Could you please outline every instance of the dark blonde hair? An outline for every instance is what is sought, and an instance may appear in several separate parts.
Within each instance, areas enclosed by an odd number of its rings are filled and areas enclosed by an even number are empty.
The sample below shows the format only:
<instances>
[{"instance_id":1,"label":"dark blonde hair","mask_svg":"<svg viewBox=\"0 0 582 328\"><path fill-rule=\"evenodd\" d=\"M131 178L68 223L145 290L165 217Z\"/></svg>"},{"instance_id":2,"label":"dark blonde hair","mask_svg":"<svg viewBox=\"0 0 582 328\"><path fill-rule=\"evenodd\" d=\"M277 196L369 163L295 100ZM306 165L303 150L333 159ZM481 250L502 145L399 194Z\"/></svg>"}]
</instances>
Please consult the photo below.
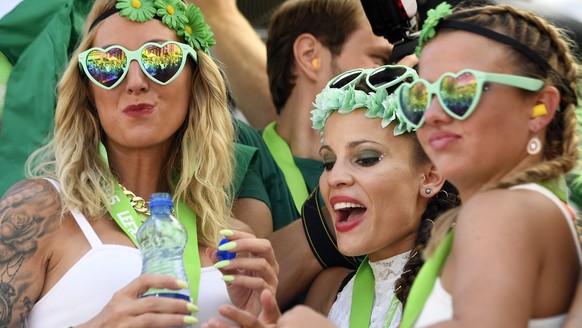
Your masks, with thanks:
<instances>
[{"instance_id":1,"label":"dark blonde hair","mask_svg":"<svg viewBox=\"0 0 582 328\"><path fill-rule=\"evenodd\" d=\"M578 158L578 137L576 133L577 119L575 111L577 104L577 84L579 76L579 64L573 54L573 42L566 33L535 14L506 5L498 5L459 10L445 18L449 21L458 21L468 23L496 31L528 47L550 66L550 70L544 69L521 52L511 47L506 47L507 59L513 66L516 74L542 79L548 85L554 86L559 90L561 97L559 110L546 129L543 160L500 181L494 185L485 186L486 189L505 188L524 183L547 181L560 177L574 168ZM455 222L460 206L446 213L435 226L435 231L427 249L427 255L431 254ZM442 33L450 29L441 28L438 33Z\"/></svg>"},{"instance_id":2,"label":"dark blonde hair","mask_svg":"<svg viewBox=\"0 0 582 328\"><path fill-rule=\"evenodd\" d=\"M192 84L190 88L190 102L187 117L175 137L172 151L165 166L164 172L168 185L173 187L172 192L175 200L183 201L197 213L198 238L201 243L210 246L218 244L218 230L231 225L230 190L234 164L233 145L234 135L230 112L227 107L226 88L220 70L211 58L202 51L197 51L198 63L193 66ZM89 31L89 24L97 17L115 5L115 1L97 0L87 18L83 36L58 85L58 98L55 115L55 125L52 140L45 146L33 153L27 162L28 176L47 176L57 179L61 185L61 196L63 213L76 208L92 217L104 216L109 201L113 195L117 178L100 156L98 146L105 136L94 107L87 79L78 67L77 58L79 53L91 47L95 34L102 22ZM178 175L177 183L173 178L174 173Z\"/></svg>"}]
</instances>

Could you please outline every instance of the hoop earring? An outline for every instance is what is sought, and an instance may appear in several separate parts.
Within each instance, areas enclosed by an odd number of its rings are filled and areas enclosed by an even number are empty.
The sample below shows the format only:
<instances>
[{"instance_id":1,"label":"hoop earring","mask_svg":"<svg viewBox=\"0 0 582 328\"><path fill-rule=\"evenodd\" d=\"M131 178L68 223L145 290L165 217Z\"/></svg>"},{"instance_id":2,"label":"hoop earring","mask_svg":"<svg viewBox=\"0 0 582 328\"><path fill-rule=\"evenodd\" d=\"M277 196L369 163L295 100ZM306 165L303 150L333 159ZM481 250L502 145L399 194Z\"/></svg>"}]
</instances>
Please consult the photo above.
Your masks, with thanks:
<instances>
[{"instance_id":1,"label":"hoop earring","mask_svg":"<svg viewBox=\"0 0 582 328\"><path fill-rule=\"evenodd\" d=\"M527 150L528 154L533 155L534 155L538 154L541 150L542 147L540 139L536 136L536 137L531 138L529 142L528 141Z\"/></svg>"},{"instance_id":2,"label":"hoop earring","mask_svg":"<svg viewBox=\"0 0 582 328\"><path fill-rule=\"evenodd\" d=\"M430 195L432 191L430 188L427 188L424 190L425 194Z\"/></svg>"}]
</instances>

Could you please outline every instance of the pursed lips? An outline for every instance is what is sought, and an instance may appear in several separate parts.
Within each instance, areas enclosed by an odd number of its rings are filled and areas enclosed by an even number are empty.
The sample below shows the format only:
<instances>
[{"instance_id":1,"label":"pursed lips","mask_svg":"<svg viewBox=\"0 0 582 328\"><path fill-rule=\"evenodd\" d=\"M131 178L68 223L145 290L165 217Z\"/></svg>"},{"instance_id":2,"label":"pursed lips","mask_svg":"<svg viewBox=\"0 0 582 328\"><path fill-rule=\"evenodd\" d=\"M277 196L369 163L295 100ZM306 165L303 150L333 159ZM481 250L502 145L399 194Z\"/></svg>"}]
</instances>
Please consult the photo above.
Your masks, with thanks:
<instances>
[{"instance_id":1,"label":"pursed lips","mask_svg":"<svg viewBox=\"0 0 582 328\"><path fill-rule=\"evenodd\" d=\"M127 106L123 111L126 115L133 117L138 117L147 115L153 112L155 107L155 106L150 104L144 103L139 103L141 104L136 104Z\"/></svg>"}]
</instances>

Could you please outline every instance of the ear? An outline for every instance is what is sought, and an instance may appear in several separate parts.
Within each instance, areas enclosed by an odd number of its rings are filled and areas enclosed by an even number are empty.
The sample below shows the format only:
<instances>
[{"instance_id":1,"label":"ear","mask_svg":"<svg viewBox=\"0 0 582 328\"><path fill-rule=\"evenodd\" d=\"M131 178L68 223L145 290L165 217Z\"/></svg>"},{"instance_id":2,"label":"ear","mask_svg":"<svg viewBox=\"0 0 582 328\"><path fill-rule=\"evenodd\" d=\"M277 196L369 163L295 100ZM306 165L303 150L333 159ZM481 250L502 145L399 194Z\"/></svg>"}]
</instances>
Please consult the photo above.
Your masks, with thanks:
<instances>
[{"instance_id":1,"label":"ear","mask_svg":"<svg viewBox=\"0 0 582 328\"><path fill-rule=\"evenodd\" d=\"M529 127L531 132L536 133L545 128L553 119L558 109L560 101L560 94L556 87L552 86L546 86L537 93L535 105L531 107Z\"/></svg>"},{"instance_id":2,"label":"ear","mask_svg":"<svg viewBox=\"0 0 582 328\"><path fill-rule=\"evenodd\" d=\"M443 185L445 181L445 179L436 168L433 164L427 165L423 172L422 177L419 186L419 192L422 197L426 198L430 198L434 196L439 192Z\"/></svg>"},{"instance_id":3,"label":"ear","mask_svg":"<svg viewBox=\"0 0 582 328\"><path fill-rule=\"evenodd\" d=\"M321 61L320 54L322 47L321 43L313 35L308 33L305 33L298 36L293 45L293 49L297 70L309 79L315 81L317 80L317 76L321 69Z\"/></svg>"}]
</instances>

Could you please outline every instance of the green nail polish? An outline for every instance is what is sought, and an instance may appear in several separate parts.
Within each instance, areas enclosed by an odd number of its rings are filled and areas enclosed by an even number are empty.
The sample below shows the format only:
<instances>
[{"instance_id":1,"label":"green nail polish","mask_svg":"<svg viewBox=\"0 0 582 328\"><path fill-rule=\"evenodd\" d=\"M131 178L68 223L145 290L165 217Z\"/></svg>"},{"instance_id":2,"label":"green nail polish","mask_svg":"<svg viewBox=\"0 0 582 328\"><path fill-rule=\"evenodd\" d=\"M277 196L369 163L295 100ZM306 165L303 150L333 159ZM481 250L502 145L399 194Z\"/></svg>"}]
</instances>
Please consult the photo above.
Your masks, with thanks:
<instances>
[{"instance_id":1,"label":"green nail polish","mask_svg":"<svg viewBox=\"0 0 582 328\"><path fill-rule=\"evenodd\" d=\"M181 288L188 288L188 286L187 282L186 282L182 280L176 280L177 285Z\"/></svg>"},{"instance_id":2,"label":"green nail polish","mask_svg":"<svg viewBox=\"0 0 582 328\"><path fill-rule=\"evenodd\" d=\"M236 242L232 241L218 247L218 250L223 251L228 251L233 250L237 246Z\"/></svg>"},{"instance_id":3,"label":"green nail polish","mask_svg":"<svg viewBox=\"0 0 582 328\"><path fill-rule=\"evenodd\" d=\"M220 261L214 264L213 267L219 269L226 267L229 265L230 265L230 260L222 260L224 261Z\"/></svg>"},{"instance_id":4,"label":"green nail polish","mask_svg":"<svg viewBox=\"0 0 582 328\"><path fill-rule=\"evenodd\" d=\"M220 278L224 281L227 282L231 282L235 280L235 277L232 275L224 275Z\"/></svg>"},{"instance_id":5,"label":"green nail polish","mask_svg":"<svg viewBox=\"0 0 582 328\"><path fill-rule=\"evenodd\" d=\"M198 312L199 308L194 304L192 303L187 303L187 308L189 312L194 313L194 312Z\"/></svg>"},{"instance_id":6,"label":"green nail polish","mask_svg":"<svg viewBox=\"0 0 582 328\"><path fill-rule=\"evenodd\" d=\"M219 231L220 235L227 237L233 236L234 234L235 233L231 230L227 229L224 229Z\"/></svg>"},{"instance_id":7,"label":"green nail polish","mask_svg":"<svg viewBox=\"0 0 582 328\"><path fill-rule=\"evenodd\" d=\"M185 324L194 324L198 323L198 319L196 317L192 316L185 316L183 320Z\"/></svg>"}]
</instances>

